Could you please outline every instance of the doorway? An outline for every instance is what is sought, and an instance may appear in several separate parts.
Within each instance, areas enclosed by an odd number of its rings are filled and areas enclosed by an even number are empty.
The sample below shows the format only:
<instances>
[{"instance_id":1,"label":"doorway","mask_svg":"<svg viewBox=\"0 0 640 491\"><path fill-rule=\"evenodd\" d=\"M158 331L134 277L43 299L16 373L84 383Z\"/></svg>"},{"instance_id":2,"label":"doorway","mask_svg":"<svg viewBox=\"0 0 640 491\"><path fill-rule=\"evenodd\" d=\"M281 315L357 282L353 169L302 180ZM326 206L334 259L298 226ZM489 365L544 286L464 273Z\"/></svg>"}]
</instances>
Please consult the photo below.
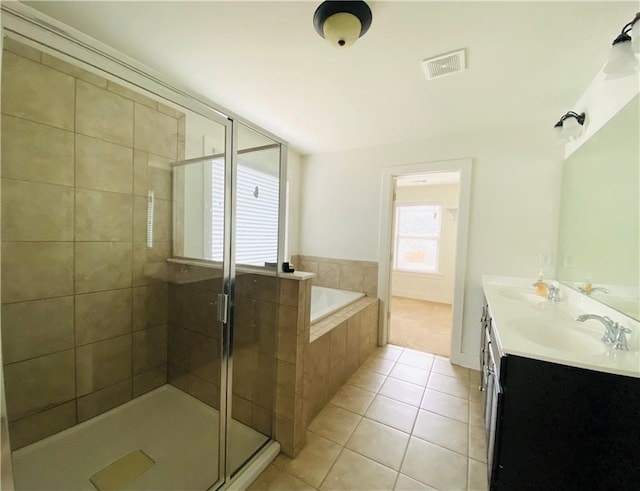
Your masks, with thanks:
<instances>
[{"instance_id":1,"label":"doorway","mask_svg":"<svg viewBox=\"0 0 640 491\"><path fill-rule=\"evenodd\" d=\"M453 292L455 269L456 224L458 208L460 173L456 172L434 172L394 178L392 261L389 338L391 344L449 357L451 352L451 337Z\"/></svg>"},{"instance_id":2,"label":"doorway","mask_svg":"<svg viewBox=\"0 0 640 491\"><path fill-rule=\"evenodd\" d=\"M431 305L426 305L424 311L420 311L413 305L397 307L400 302L396 302L396 325L402 325L402 312L413 309L411 317L435 324L434 320L449 327L449 338L442 335L432 337L445 337L443 343L450 346L448 356L453 363L466 365L462 334L466 265L466 257L470 204L471 170L472 161L468 158L455 160L387 167L383 170L379 270L378 278L381 303L381 318L379 336L379 344L383 346L392 341L396 334L391 332L393 312L394 289L397 297L410 299L405 303L430 301L436 304L450 305L449 309L438 309ZM443 179L444 173L458 176L457 191L457 207L443 204L439 214L440 224L448 222L455 231L455 239L451 247L453 259L452 274L448 304L445 296L427 298L423 291L423 296L406 293L412 290L396 278L394 287L394 272L396 261L393 254L396 244L396 209L394 194L397 198L396 185L399 179L419 180L430 176L434 179ZM418 262L427 258L426 250L409 250L410 254L406 255L405 261ZM417 205L429 206L431 201L427 198ZM441 294L448 290L442 286L434 290ZM435 209L431 209L432 217Z\"/></svg>"}]
</instances>

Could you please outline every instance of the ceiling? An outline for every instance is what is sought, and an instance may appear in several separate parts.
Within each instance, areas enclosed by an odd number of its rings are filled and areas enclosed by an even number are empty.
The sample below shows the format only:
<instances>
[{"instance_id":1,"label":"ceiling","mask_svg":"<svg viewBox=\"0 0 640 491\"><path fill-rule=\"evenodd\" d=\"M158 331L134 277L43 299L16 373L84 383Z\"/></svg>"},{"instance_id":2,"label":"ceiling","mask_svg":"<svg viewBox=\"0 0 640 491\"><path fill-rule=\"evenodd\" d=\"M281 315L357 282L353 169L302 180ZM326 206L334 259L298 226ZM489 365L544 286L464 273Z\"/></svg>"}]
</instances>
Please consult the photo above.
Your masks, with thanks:
<instances>
[{"instance_id":1,"label":"ceiling","mask_svg":"<svg viewBox=\"0 0 640 491\"><path fill-rule=\"evenodd\" d=\"M545 129L570 109L605 62L611 41L639 9L638 2L369 2L374 17L370 30L352 47L341 51L330 46L313 31L312 16L320 1L308 2L28 2L24 2L148 65L184 87L202 95L283 138L302 154L330 152L491 128L529 124ZM469 70L429 82L423 77L421 63L423 59L465 47Z\"/></svg>"}]
</instances>

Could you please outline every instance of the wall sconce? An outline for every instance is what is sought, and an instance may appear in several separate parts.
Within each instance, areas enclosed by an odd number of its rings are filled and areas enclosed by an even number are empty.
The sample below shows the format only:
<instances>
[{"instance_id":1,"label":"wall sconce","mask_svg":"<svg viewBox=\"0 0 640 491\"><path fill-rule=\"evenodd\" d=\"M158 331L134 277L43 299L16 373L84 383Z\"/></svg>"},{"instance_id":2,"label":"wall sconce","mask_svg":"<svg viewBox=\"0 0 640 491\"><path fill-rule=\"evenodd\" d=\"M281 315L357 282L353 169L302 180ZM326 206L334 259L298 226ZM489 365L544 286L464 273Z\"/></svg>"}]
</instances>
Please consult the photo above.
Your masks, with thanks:
<instances>
[{"instance_id":1,"label":"wall sconce","mask_svg":"<svg viewBox=\"0 0 640 491\"><path fill-rule=\"evenodd\" d=\"M566 143L579 137L583 133L586 116L584 112L580 114L570 111L563 115L555 125L554 128L555 139L556 143Z\"/></svg>"},{"instance_id":2,"label":"wall sconce","mask_svg":"<svg viewBox=\"0 0 640 491\"><path fill-rule=\"evenodd\" d=\"M634 19L623 27L620 36L619 34L613 42L608 60L603 70L606 75L606 79L612 79L619 78L631 75L638 71L638 60L633 52L640 53L640 12L635 15Z\"/></svg>"},{"instance_id":3,"label":"wall sconce","mask_svg":"<svg viewBox=\"0 0 640 491\"><path fill-rule=\"evenodd\" d=\"M340 48L345 48L350 46L356 42L358 38L365 34L371 25L372 19L372 14L368 5L363 1L324 1L316 10L313 17L313 21L314 27L318 34L334 46Z\"/></svg>"}]
</instances>

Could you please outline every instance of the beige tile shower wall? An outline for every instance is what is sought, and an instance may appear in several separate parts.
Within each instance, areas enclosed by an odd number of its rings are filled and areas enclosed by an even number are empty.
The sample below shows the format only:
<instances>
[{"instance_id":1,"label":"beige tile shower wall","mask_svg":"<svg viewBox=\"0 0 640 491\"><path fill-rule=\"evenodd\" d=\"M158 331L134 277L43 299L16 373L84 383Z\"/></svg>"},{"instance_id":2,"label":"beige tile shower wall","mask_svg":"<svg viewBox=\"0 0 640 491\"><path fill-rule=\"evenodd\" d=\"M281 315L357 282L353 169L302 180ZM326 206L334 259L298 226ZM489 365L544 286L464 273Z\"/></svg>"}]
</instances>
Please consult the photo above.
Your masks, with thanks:
<instances>
[{"instance_id":1,"label":"beige tile shower wall","mask_svg":"<svg viewBox=\"0 0 640 491\"><path fill-rule=\"evenodd\" d=\"M291 258L296 270L301 271L316 273L313 284L320 286L351 291L363 292L368 296L377 297L378 263L374 262L310 256L298 255Z\"/></svg>"},{"instance_id":2,"label":"beige tile shower wall","mask_svg":"<svg viewBox=\"0 0 640 491\"><path fill-rule=\"evenodd\" d=\"M167 285L162 278L162 266L170 251L171 195L170 162L182 157L185 140L178 137L185 118L181 113L96 75L6 38L4 42L2 87L2 333L6 391L12 448L19 448L117 406L166 382L167 324ZM155 193L154 244L147 248L147 192Z\"/></svg>"}]
</instances>

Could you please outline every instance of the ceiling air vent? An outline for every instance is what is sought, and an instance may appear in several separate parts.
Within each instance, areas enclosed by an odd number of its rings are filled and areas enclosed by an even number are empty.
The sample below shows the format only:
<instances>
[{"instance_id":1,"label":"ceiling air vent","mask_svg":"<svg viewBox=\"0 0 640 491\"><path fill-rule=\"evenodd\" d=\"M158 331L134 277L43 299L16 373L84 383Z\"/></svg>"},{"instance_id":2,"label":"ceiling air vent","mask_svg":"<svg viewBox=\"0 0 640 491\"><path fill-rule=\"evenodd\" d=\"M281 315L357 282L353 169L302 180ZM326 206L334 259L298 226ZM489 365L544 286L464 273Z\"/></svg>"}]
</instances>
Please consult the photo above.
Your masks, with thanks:
<instances>
[{"instance_id":1,"label":"ceiling air vent","mask_svg":"<svg viewBox=\"0 0 640 491\"><path fill-rule=\"evenodd\" d=\"M465 49L460 50L440 55L422 61L423 69L427 80L438 78L454 73L462 71L466 69L466 64Z\"/></svg>"}]
</instances>

